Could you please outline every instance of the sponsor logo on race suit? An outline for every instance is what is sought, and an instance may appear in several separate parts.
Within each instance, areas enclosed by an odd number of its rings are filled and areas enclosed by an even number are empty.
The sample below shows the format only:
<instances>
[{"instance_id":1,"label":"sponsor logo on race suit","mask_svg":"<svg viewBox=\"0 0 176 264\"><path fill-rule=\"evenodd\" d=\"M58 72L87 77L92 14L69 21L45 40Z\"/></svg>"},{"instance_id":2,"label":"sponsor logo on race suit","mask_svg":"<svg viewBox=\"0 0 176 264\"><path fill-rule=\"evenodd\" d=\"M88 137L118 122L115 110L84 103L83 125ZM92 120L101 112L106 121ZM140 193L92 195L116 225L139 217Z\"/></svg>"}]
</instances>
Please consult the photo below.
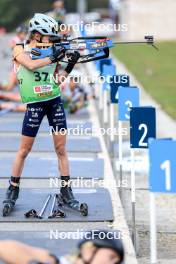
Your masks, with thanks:
<instances>
[{"instance_id":1,"label":"sponsor logo on race suit","mask_svg":"<svg viewBox=\"0 0 176 264\"><path fill-rule=\"evenodd\" d=\"M55 116L63 116L65 114L63 113L56 113Z\"/></svg>"},{"instance_id":2,"label":"sponsor logo on race suit","mask_svg":"<svg viewBox=\"0 0 176 264\"><path fill-rule=\"evenodd\" d=\"M39 122L39 119L31 119L30 117L29 122L35 122L33 123L37 122L35 123Z\"/></svg>"},{"instance_id":3,"label":"sponsor logo on race suit","mask_svg":"<svg viewBox=\"0 0 176 264\"><path fill-rule=\"evenodd\" d=\"M62 110L61 106L58 106L57 112L63 111Z\"/></svg>"},{"instance_id":4,"label":"sponsor logo on race suit","mask_svg":"<svg viewBox=\"0 0 176 264\"><path fill-rule=\"evenodd\" d=\"M28 124L26 125L33 128L38 127L40 126L36 124L35 124Z\"/></svg>"},{"instance_id":5,"label":"sponsor logo on race suit","mask_svg":"<svg viewBox=\"0 0 176 264\"><path fill-rule=\"evenodd\" d=\"M32 112L32 116L33 118L38 117L38 113L36 113Z\"/></svg>"},{"instance_id":6,"label":"sponsor logo on race suit","mask_svg":"<svg viewBox=\"0 0 176 264\"><path fill-rule=\"evenodd\" d=\"M35 112L33 111L38 112L42 112L43 110L44 109L40 107L38 108L32 108L28 107L27 110L28 111Z\"/></svg>"},{"instance_id":7,"label":"sponsor logo on race suit","mask_svg":"<svg viewBox=\"0 0 176 264\"><path fill-rule=\"evenodd\" d=\"M35 94L46 93L48 93L52 91L53 89L52 85L41 85L39 86L34 86L33 89Z\"/></svg>"},{"instance_id":8,"label":"sponsor logo on race suit","mask_svg":"<svg viewBox=\"0 0 176 264\"><path fill-rule=\"evenodd\" d=\"M65 121L65 118L60 118L62 119L53 119L54 124L55 123L57 122L61 122Z\"/></svg>"}]
</instances>

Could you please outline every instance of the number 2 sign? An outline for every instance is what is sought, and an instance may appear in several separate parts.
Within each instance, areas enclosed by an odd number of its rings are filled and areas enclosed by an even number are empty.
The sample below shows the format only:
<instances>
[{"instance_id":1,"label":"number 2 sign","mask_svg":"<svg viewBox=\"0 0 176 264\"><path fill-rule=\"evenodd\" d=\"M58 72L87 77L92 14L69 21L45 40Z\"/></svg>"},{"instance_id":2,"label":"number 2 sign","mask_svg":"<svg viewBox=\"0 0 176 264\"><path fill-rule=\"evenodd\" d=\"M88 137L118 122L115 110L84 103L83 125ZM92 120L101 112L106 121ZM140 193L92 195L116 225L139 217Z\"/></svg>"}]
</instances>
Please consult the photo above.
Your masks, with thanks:
<instances>
[{"instance_id":1,"label":"number 2 sign","mask_svg":"<svg viewBox=\"0 0 176 264\"><path fill-rule=\"evenodd\" d=\"M151 107L132 107L130 113L130 142L131 148L148 148L148 139L151 138L156 138L156 113L155 108Z\"/></svg>"},{"instance_id":2,"label":"number 2 sign","mask_svg":"<svg viewBox=\"0 0 176 264\"><path fill-rule=\"evenodd\" d=\"M176 141L171 140L167 139L160 139L156 140L150 140L149 143L149 155L150 167L149 171L150 189L151 192L159 192L176 193L176 182L175 178L176 172Z\"/></svg>"}]
</instances>

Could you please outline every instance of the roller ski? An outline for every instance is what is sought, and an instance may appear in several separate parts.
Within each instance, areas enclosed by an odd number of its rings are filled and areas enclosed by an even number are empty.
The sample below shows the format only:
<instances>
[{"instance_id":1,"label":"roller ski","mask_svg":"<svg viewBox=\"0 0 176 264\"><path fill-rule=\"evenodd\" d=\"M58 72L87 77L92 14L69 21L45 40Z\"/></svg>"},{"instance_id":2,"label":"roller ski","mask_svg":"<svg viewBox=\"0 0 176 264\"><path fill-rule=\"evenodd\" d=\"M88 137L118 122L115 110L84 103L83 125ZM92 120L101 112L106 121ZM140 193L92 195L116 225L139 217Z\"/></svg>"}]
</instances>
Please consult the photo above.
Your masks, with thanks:
<instances>
[{"instance_id":1,"label":"roller ski","mask_svg":"<svg viewBox=\"0 0 176 264\"><path fill-rule=\"evenodd\" d=\"M4 207L3 208L3 217L7 216L11 215L10 214L13 210L15 206L16 200L18 199L19 193L19 186L13 186L11 183L8 189L6 194L6 198L3 202Z\"/></svg>"},{"instance_id":2,"label":"roller ski","mask_svg":"<svg viewBox=\"0 0 176 264\"><path fill-rule=\"evenodd\" d=\"M69 186L61 188L60 193L58 196L58 203L62 203L62 205L67 207L78 212L83 216L87 216L88 214L88 205L85 203L81 203L75 199L74 195L73 194L71 187L67 187Z\"/></svg>"},{"instance_id":3,"label":"roller ski","mask_svg":"<svg viewBox=\"0 0 176 264\"><path fill-rule=\"evenodd\" d=\"M34 209L32 209L25 213L24 216L27 218L34 218L43 219L44 214L46 210L50 200L52 196L50 193L48 196L47 194L46 200L45 198L44 204L40 211L38 212Z\"/></svg>"},{"instance_id":4,"label":"roller ski","mask_svg":"<svg viewBox=\"0 0 176 264\"><path fill-rule=\"evenodd\" d=\"M54 197L53 202L52 204L50 213L48 217L49 219L54 218L65 218L66 216L65 212L61 209L63 209L63 206L60 200L59 199L58 194L55 194Z\"/></svg>"}]
</instances>

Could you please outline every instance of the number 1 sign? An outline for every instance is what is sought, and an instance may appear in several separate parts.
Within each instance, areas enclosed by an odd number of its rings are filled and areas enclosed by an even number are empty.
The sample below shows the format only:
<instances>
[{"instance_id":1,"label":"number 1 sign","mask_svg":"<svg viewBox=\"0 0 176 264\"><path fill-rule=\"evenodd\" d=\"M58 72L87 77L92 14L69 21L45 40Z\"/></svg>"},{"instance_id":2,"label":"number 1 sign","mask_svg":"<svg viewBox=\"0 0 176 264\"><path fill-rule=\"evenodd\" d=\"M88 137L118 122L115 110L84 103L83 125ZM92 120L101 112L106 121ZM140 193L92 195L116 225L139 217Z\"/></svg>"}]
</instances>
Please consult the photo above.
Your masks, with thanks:
<instances>
[{"instance_id":1,"label":"number 1 sign","mask_svg":"<svg viewBox=\"0 0 176 264\"><path fill-rule=\"evenodd\" d=\"M132 107L130 113L130 140L131 148L148 148L148 139L151 138L155 138L156 136L156 113L155 108L151 107Z\"/></svg>"},{"instance_id":2,"label":"number 1 sign","mask_svg":"<svg viewBox=\"0 0 176 264\"><path fill-rule=\"evenodd\" d=\"M149 143L149 152L150 168L149 172L150 186L150 191L153 192L176 193L176 179L175 181L176 175L176 141L165 139L159 139L157 140L151 140Z\"/></svg>"},{"instance_id":3,"label":"number 1 sign","mask_svg":"<svg viewBox=\"0 0 176 264\"><path fill-rule=\"evenodd\" d=\"M150 193L150 242L151 260L151 264L158 263L157 256L157 233L156 216L156 212L155 193L161 192L162 193L176 193L176 182L175 178L176 170L176 141L169 139L150 139L149 142L149 160L150 164L149 171Z\"/></svg>"}]
</instances>

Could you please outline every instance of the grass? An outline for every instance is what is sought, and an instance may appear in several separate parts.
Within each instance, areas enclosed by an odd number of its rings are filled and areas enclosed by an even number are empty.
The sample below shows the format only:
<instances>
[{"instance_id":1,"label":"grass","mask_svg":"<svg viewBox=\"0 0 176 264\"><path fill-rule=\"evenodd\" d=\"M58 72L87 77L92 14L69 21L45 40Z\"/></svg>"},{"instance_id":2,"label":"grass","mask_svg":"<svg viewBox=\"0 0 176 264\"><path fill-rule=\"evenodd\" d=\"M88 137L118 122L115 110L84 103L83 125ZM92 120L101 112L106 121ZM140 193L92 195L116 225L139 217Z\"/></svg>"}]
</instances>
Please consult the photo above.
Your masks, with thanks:
<instances>
[{"instance_id":1,"label":"grass","mask_svg":"<svg viewBox=\"0 0 176 264\"><path fill-rule=\"evenodd\" d=\"M161 42L157 44L159 51L155 51L154 49L149 46L145 45L131 45L117 46L112 49L113 52L121 62L123 62L130 71L134 74L144 87L146 91L150 93L150 94L161 106L172 118L176 119L176 42Z\"/></svg>"}]
</instances>

